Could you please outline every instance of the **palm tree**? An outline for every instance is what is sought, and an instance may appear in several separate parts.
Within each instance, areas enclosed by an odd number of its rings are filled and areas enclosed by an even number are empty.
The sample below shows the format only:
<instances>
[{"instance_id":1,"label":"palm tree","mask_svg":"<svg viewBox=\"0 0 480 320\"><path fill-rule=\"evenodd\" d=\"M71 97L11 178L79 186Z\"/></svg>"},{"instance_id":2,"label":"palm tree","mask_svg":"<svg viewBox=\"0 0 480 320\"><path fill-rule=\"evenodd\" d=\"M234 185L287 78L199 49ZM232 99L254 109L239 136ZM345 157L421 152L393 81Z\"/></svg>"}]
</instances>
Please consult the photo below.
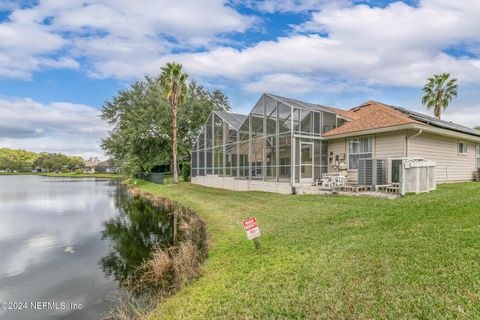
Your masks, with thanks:
<instances>
[{"instance_id":1,"label":"palm tree","mask_svg":"<svg viewBox=\"0 0 480 320\"><path fill-rule=\"evenodd\" d=\"M426 106L428 110L434 108L434 114L437 119L440 119L442 110L446 110L449 104L457 95L457 85L456 83L457 79L453 78L450 79L450 73L444 73L442 74L432 76L434 77L429 78L427 83L422 89L425 94L422 100L422 104Z\"/></svg>"},{"instance_id":2,"label":"palm tree","mask_svg":"<svg viewBox=\"0 0 480 320\"><path fill-rule=\"evenodd\" d=\"M174 63L167 63L166 66L161 68L162 72L159 79L159 82L162 93L172 107L172 116L173 138L172 148L173 156L173 182L178 184L177 155L177 108L185 102L188 94L188 85L187 81L188 75L182 71L182 64Z\"/></svg>"}]
</instances>

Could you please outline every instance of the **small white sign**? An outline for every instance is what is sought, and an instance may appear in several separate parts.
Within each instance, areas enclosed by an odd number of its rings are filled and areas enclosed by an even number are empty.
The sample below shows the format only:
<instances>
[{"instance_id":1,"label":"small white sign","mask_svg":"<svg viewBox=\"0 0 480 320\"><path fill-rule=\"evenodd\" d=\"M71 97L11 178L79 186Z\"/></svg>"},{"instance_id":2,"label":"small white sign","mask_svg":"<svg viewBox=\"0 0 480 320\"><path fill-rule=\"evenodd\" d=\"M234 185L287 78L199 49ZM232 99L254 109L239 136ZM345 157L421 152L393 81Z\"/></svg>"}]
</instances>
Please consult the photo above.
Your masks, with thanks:
<instances>
[{"instance_id":1,"label":"small white sign","mask_svg":"<svg viewBox=\"0 0 480 320\"><path fill-rule=\"evenodd\" d=\"M247 236L248 240L252 240L259 237L261 235L259 227L258 227L256 219L253 217L251 218L249 218L243 221L243 223Z\"/></svg>"},{"instance_id":2,"label":"small white sign","mask_svg":"<svg viewBox=\"0 0 480 320\"><path fill-rule=\"evenodd\" d=\"M247 231L247 236L248 240L252 240L256 238L260 237L261 233L260 234L260 229L257 227L251 229Z\"/></svg>"}]
</instances>

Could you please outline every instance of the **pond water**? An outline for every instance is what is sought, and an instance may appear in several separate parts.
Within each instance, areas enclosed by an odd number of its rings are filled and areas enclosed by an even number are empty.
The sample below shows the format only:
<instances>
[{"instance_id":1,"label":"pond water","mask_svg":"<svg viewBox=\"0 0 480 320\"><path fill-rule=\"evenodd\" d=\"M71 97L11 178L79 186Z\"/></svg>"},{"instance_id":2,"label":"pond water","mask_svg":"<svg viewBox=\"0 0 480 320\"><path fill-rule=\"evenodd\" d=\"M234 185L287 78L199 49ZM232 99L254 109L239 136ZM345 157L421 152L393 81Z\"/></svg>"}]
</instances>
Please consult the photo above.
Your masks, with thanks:
<instances>
[{"instance_id":1,"label":"pond water","mask_svg":"<svg viewBox=\"0 0 480 320\"><path fill-rule=\"evenodd\" d=\"M118 281L131 273L149 254L155 242L165 247L171 245L173 217L159 207L155 207L140 198L132 198L114 182L109 180L56 178L36 176L0 176L0 303L11 302L8 307L28 309L24 310L2 310L6 305L0 306L0 319L99 319L106 315L118 289Z\"/></svg>"}]
</instances>

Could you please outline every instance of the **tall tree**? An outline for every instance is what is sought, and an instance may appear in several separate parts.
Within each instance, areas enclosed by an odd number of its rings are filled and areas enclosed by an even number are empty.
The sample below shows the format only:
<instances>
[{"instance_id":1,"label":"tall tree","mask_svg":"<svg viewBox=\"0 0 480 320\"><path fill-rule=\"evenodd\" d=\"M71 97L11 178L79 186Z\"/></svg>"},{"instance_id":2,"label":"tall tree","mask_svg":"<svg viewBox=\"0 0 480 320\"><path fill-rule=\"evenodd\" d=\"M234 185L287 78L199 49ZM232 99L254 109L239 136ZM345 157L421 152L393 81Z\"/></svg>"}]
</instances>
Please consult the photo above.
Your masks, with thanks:
<instances>
[{"instance_id":1,"label":"tall tree","mask_svg":"<svg viewBox=\"0 0 480 320\"><path fill-rule=\"evenodd\" d=\"M102 147L108 155L115 159L122 168L124 174L134 176L140 172L146 172L155 171L164 166L172 165L172 108L166 99L158 89L158 78L147 77L143 80L135 82L130 88L119 91L117 95L105 103L102 109L101 117L109 123L112 129L108 137L103 140ZM192 146L200 129L207 119L212 110L222 111L230 109L228 99L219 91L209 91L192 81L189 84L189 93L185 102L178 112L177 123L177 153L178 161L189 161Z\"/></svg>"},{"instance_id":2,"label":"tall tree","mask_svg":"<svg viewBox=\"0 0 480 320\"><path fill-rule=\"evenodd\" d=\"M188 95L188 85L187 81L188 75L182 71L182 64L174 63L167 63L166 66L161 68L162 72L160 76L159 82L162 92L162 93L172 107L172 143L173 165L173 182L178 184L177 154L177 108L184 103Z\"/></svg>"},{"instance_id":3,"label":"tall tree","mask_svg":"<svg viewBox=\"0 0 480 320\"><path fill-rule=\"evenodd\" d=\"M440 119L442 111L447 109L450 103L457 95L457 87L458 87L456 83L457 79L451 78L449 73L443 73L429 78L427 84L423 88L424 96L422 100L422 104L426 106L428 110L434 108L434 114L437 119Z\"/></svg>"}]
</instances>

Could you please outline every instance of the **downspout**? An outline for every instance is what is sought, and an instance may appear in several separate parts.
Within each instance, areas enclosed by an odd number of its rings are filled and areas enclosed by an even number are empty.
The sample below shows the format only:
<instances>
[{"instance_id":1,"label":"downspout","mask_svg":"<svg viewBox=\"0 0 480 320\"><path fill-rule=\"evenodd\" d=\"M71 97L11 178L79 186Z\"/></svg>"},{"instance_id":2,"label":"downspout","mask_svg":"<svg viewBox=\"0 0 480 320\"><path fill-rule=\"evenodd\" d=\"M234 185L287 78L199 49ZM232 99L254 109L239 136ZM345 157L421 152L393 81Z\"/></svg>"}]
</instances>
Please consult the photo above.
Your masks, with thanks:
<instances>
[{"instance_id":1,"label":"downspout","mask_svg":"<svg viewBox=\"0 0 480 320\"><path fill-rule=\"evenodd\" d=\"M408 157L409 155L409 140L412 138L414 138L422 134L423 133L423 129L418 129L420 130L416 133L410 136L406 136L406 144L405 157Z\"/></svg>"}]
</instances>

